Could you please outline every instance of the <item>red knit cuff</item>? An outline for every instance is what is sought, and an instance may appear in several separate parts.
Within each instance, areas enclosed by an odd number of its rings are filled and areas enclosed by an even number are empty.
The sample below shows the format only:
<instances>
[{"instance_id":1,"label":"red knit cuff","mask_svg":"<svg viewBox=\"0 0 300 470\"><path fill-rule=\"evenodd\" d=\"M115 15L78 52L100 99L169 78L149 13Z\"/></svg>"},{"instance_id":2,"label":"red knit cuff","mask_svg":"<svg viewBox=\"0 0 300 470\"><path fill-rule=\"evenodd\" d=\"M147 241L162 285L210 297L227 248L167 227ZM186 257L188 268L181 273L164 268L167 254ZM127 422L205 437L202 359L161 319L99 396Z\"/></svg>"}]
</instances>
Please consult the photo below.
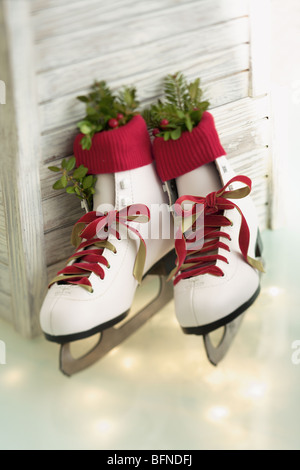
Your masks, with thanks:
<instances>
[{"instance_id":1,"label":"red knit cuff","mask_svg":"<svg viewBox=\"0 0 300 470\"><path fill-rule=\"evenodd\" d=\"M83 150L80 142L84 134L78 134L75 139L73 149L76 160L77 167L82 164L88 168L90 174L94 174L113 173L121 171L129 170L147 165L153 161L150 139L146 124L142 116L138 115L132 118L127 124L119 128L100 132L95 134L92 141L92 147L88 150Z\"/></svg>"},{"instance_id":2,"label":"red knit cuff","mask_svg":"<svg viewBox=\"0 0 300 470\"><path fill-rule=\"evenodd\" d=\"M182 133L181 137L177 140L172 140L164 141L164 137L155 137L153 143L153 152L156 163L157 172L163 182L173 179L193 170L205 164L213 161L217 158L226 154L220 142L218 134L216 130L213 116L208 112L204 112L200 123L191 132L187 131Z\"/></svg>"}]
</instances>

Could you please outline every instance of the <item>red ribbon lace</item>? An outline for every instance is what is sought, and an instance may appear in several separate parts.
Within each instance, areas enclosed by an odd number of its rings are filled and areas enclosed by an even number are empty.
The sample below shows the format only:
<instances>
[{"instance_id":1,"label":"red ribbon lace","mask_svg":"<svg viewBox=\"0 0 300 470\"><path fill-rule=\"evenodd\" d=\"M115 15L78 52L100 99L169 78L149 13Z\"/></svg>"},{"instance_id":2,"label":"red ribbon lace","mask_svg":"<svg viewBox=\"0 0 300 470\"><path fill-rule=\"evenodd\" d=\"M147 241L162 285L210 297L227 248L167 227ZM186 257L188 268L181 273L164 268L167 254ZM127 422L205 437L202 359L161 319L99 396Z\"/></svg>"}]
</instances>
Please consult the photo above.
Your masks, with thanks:
<instances>
[{"instance_id":1,"label":"red ribbon lace","mask_svg":"<svg viewBox=\"0 0 300 470\"><path fill-rule=\"evenodd\" d=\"M117 239L121 239L119 231L121 225L138 236L140 240L140 245L134 269L134 275L140 283L146 254L146 247L145 242L137 229L127 223L132 222L142 223L150 221L150 212L147 206L140 204L135 204L118 211L113 211L103 214L93 211L87 213L82 217L78 221L75 225L73 232L79 229L79 243L75 252L69 257L67 266L58 272L56 277L52 280L49 286L56 282L62 281L66 283L79 285L92 292L92 286L89 277L92 272L103 279L106 274L102 266L109 267L109 263L103 254L103 250L106 249L116 252L114 245L107 240L110 235L114 235Z\"/></svg>"},{"instance_id":2,"label":"red ribbon lace","mask_svg":"<svg viewBox=\"0 0 300 470\"><path fill-rule=\"evenodd\" d=\"M231 221L223 215L225 210L237 209L241 216L241 223L239 235L239 246L242 254L246 261L254 267L263 271L262 265L258 261L253 259L248 256L248 251L250 236L249 228L245 218L238 206L228 198L238 199L247 196L251 190L251 180L245 176L237 176L233 178L220 190L209 194L205 197L183 196L178 199L175 205L175 215L181 215L182 204L188 202L194 203L188 214L185 210L185 215L196 214L196 220L192 223L194 227L198 219L196 205L197 203L203 205L204 215L204 221L203 244L201 249L197 250L189 250L186 238L180 226L176 235L175 246L177 257L176 267L170 277L176 276L173 281L175 286L181 279L188 278L208 273L217 276L223 276L224 274L221 268L215 264L219 260L228 263L227 258L218 252L220 248L230 252L229 246L220 238L230 240L230 235L220 229L224 227L232 225ZM246 184L242 188L231 191L226 191L229 185L236 181ZM194 235L197 236L197 230Z\"/></svg>"}]
</instances>

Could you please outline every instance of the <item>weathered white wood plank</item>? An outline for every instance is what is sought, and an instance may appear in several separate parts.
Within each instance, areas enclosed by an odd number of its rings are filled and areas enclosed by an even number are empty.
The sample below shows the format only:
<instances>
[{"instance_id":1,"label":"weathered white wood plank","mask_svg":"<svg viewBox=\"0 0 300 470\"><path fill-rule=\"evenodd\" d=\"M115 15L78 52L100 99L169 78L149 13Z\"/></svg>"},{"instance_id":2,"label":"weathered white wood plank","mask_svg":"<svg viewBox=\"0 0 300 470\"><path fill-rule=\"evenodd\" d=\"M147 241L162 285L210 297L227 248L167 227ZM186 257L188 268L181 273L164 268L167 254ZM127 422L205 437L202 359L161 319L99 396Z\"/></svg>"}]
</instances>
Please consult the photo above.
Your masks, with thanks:
<instances>
[{"instance_id":1,"label":"weathered white wood plank","mask_svg":"<svg viewBox=\"0 0 300 470\"><path fill-rule=\"evenodd\" d=\"M226 64L225 70L228 75L237 68L235 64L242 54L243 68L249 68L249 51L248 47L234 49L235 46L246 45L249 40L249 22L248 18L243 17L220 24L213 25L208 28L201 28L182 34L180 39L174 48L174 37L166 38L146 44L134 49L118 51L108 55L100 56L92 60L87 60L83 57L81 62L42 73L38 77L39 102L50 100L75 92L88 89L95 78L105 80L109 83L117 81L128 80L128 64L130 64L130 76L135 78L140 74L151 73L151 68L159 69L163 65L165 69L173 70L175 68L180 70L189 62L194 61L199 72L201 69L201 80L211 80L215 74L219 75L220 71L216 70L213 63L211 68L201 64L208 55L210 60L222 64L222 58L212 54L218 52L220 56L224 56L223 63ZM161 74L166 73L162 69Z\"/></svg>"},{"instance_id":2,"label":"weathered white wood plank","mask_svg":"<svg viewBox=\"0 0 300 470\"><path fill-rule=\"evenodd\" d=\"M6 230L2 228L0 230L0 263L5 264L7 267L8 263L8 251L6 234Z\"/></svg>"},{"instance_id":3,"label":"weathered white wood plank","mask_svg":"<svg viewBox=\"0 0 300 470\"><path fill-rule=\"evenodd\" d=\"M258 150L265 148L270 144L269 136L270 130L269 123L267 119L259 121L255 124L250 124L247 126L245 126L238 131L234 132L228 132L225 134L220 133L220 137L224 147L227 153L233 156L238 156L243 155L250 151L255 149Z\"/></svg>"},{"instance_id":4,"label":"weathered white wood plank","mask_svg":"<svg viewBox=\"0 0 300 470\"><path fill-rule=\"evenodd\" d=\"M5 164L1 169L1 185L5 204L8 239L9 269L13 287L11 320L19 332L26 337L32 337L40 331L38 319L38 314L42 299L42 294L46 278L46 269L43 246L43 223L40 193L39 170L39 130L36 103L34 70L28 2L24 0L5 0L0 3L1 34L0 47L0 69L5 82L11 84L7 89L5 115L0 115L1 127L1 153L5 158Z\"/></svg>"},{"instance_id":5,"label":"weathered white wood plank","mask_svg":"<svg viewBox=\"0 0 300 470\"><path fill-rule=\"evenodd\" d=\"M50 16L52 21L58 20L60 16L69 15L74 10L78 11L82 13L86 10L88 10L96 6L100 3L104 12L108 8L112 9L117 8L120 3L124 3L124 0L112 0L109 2L104 2L101 0L84 0L84 2L81 0L73 0L72 2L69 0L28 0L30 3L30 10L33 16L37 16L41 19L39 20L44 22L41 30L45 25L46 19L48 14Z\"/></svg>"},{"instance_id":6,"label":"weathered white wood plank","mask_svg":"<svg viewBox=\"0 0 300 470\"><path fill-rule=\"evenodd\" d=\"M267 119L270 113L269 101L268 97L253 98L247 97L244 99L229 103L223 106L211 109L211 113L213 114L218 132L221 135L242 130L246 125L246 127L260 120Z\"/></svg>"},{"instance_id":7,"label":"weathered white wood plank","mask_svg":"<svg viewBox=\"0 0 300 470\"><path fill-rule=\"evenodd\" d=\"M130 18L123 19L123 9L115 10L114 21L100 26L91 26L87 23L81 24L78 16L79 29L74 33L60 36L52 37L38 43L36 48L37 60L37 71L40 72L74 63L81 63L83 59L86 60L105 55L117 51L128 49L132 50L137 47L149 43L154 40L159 41L167 37L176 37L175 49L180 42L181 35L189 31L200 29L217 23L248 15L248 2L244 0L227 0L225 5L222 0L202 0L176 6L165 10L161 7L153 13L136 17L133 22ZM137 12L139 9L140 1L136 1ZM126 2L123 7L126 8Z\"/></svg>"},{"instance_id":8,"label":"weathered white wood plank","mask_svg":"<svg viewBox=\"0 0 300 470\"><path fill-rule=\"evenodd\" d=\"M35 40L38 42L50 37L62 35L77 32L79 22L85 28L99 27L101 25L105 26L111 23L118 27L118 23L126 20L135 21L136 16L148 15L159 10L164 10L188 4L194 4L196 0L164 0L164 2L157 0L138 0L110 0L109 2L98 0L86 0L83 2L70 2L66 4L60 2L57 6L53 5L50 11L45 6L35 13L33 17L33 26L35 33Z\"/></svg>"},{"instance_id":9,"label":"weathered white wood plank","mask_svg":"<svg viewBox=\"0 0 300 470\"><path fill-rule=\"evenodd\" d=\"M7 243L6 224L4 208L4 202L2 196L2 191L0 187L0 263L1 263L7 266L8 264L8 248Z\"/></svg>"},{"instance_id":10,"label":"weathered white wood plank","mask_svg":"<svg viewBox=\"0 0 300 470\"><path fill-rule=\"evenodd\" d=\"M1 318L7 321L7 322L11 323L11 319L12 305L11 295L8 294L0 291L0 296L1 314Z\"/></svg>"},{"instance_id":11,"label":"weathered white wood plank","mask_svg":"<svg viewBox=\"0 0 300 470\"><path fill-rule=\"evenodd\" d=\"M59 270L63 269L63 268L67 263L67 257L64 261L63 259L52 265L48 266L47 271L48 279L48 283L52 282L51 281L56 275Z\"/></svg>"},{"instance_id":12,"label":"weathered white wood plank","mask_svg":"<svg viewBox=\"0 0 300 470\"><path fill-rule=\"evenodd\" d=\"M265 97L256 99L247 97L237 101L231 102L216 108L209 108L214 116L216 122L216 126L221 137L224 132L227 133L238 130L246 125L268 117L269 109L268 101ZM78 131L75 122L68 126L62 126L54 131L42 135L41 140L41 151L44 161L43 168L62 158L73 155L73 144L74 138ZM49 177L48 169L45 173L41 173L41 179Z\"/></svg>"},{"instance_id":13,"label":"weathered white wood plank","mask_svg":"<svg viewBox=\"0 0 300 470\"><path fill-rule=\"evenodd\" d=\"M288 98L289 94L286 86L273 86L270 97L272 112L271 124L272 128L272 138L271 153L272 157L271 180L271 191L272 197L270 198L271 224L272 229L284 228L288 222L288 198L283 197L289 184L289 170L290 160L287 158L290 152L291 124L288 118L290 103Z\"/></svg>"},{"instance_id":14,"label":"weathered white wood plank","mask_svg":"<svg viewBox=\"0 0 300 470\"><path fill-rule=\"evenodd\" d=\"M45 234L45 250L46 256L47 266L50 266L54 264L59 263L63 260L63 261L74 252L74 247L70 244L71 236L73 224L72 225L60 227L59 229L46 233Z\"/></svg>"},{"instance_id":15,"label":"weathered white wood plank","mask_svg":"<svg viewBox=\"0 0 300 470\"><path fill-rule=\"evenodd\" d=\"M54 8L58 6L61 6L70 7L70 1L68 0L29 0L30 4L30 12L34 13L39 11L41 10L45 10ZM80 1L81 4L81 0L74 0L71 5L76 4Z\"/></svg>"},{"instance_id":16,"label":"weathered white wood plank","mask_svg":"<svg viewBox=\"0 0 300 470\"><path fill-rule=\"evenodd\" d=\"M55 197L51 197L43 201L44 224L44 228L45 232L52 230L59 227L69 225L73 223L82 215L81 204L80 200L72 195L59 191L59 194Z\"/></svg>"},{"instance_id":17,"label":"weathered white wood plank","mask_svg":"<svg viewBox=\"0 0 300 470\"><path fill-rule=\"evenodd\" d=\"M254 179L257 177L270 177L270 153L268 148L264 148L260 150L252 150L246 153L238 155L227 154L236 173L240 174L244 174Z\"/></svg>"},{"instance_id":18,"label":"weathered white wood plank","mask_svg":"<svg viewBox=\"0 0 300 470\"><path fill-rule=\"evenodd\" d=\"M42 135L40 140L42 159L43 157L43 163L49 165L56 160L73 154L73 145L74 139L77 133L78 133L78 129L75 122L66 126L62 126L53 131L50 131Z\"/></svg>"},{"instance_id":19,"label":"weathered white wood plank","mask_svg":"<svg viewBox=\"0 0 300 470\"><path fill-rule=\"evenodd\" d=\"M8 265L0 263L0 291L5 293L8 295L10 295L11 291L11 285L10 274Z\"/></svg>"},{"instance_id":20,"label":"weathered white wood plank","mask_svg":"<svg viewBox=\"0 0 300 470\"><path fill-rule=\"evenodd\" d=\"M209 100L212 107L220 106L230 102L239 100L248 96L248 72L244 70L245 65L244 60L239 56L237 65L234 61L235 71L232 75L227 75L224 66L222 55L218 59L222 59L222 67L219 63L219 69L218 74L215 69L215 75L219 75L223 73L225 77L219 78L212 81L201 80L205 98ZM47 102L39 106L41 121L41 128L43 133L69 124L78 122L85 114L85 109L83 104L78 101L74 95L70 95ZM168 74L177 71L169 68L163 68L135 77L135 84L139 92L138 94L141 104L141 108L156 100L162 94L162 78ZM200 57L196 62L186 63L182 70L189 79L193 79L199 76L199 72L203 72L206 76L204 67L206 63L207 75L209 72L210 62L202 62ZM113 84L112 89L120 87L125 84L132 84L121 81Z\"/></svg>"},{"instance_id":21,"label":"weathered white wood plank","mask_svg":"<svg viewBox=\"0 0 300 470\"><path fill-rule=\"evenodd\" d=\"M268 93L270 91L271 53L271 0L252 0L249 2L250 28L250 67L251 75L249 93L250 96L257 96Z\"/></svg>"},{"instance_id":22,"label":"weathered white wood plank","mask_svg":"<svg viewBox=\"0 0 300 470\"><path fill-rule=\"evenodd\" d=\"M4 202L2 196L2 191L0 187L0 291L5 292L8 296L10 293L10 289L11 289L9 269L8 250L7 242L6 225L4 207ZM2 308L0 317L2 315Z\"/></svg>"}]
</instances>

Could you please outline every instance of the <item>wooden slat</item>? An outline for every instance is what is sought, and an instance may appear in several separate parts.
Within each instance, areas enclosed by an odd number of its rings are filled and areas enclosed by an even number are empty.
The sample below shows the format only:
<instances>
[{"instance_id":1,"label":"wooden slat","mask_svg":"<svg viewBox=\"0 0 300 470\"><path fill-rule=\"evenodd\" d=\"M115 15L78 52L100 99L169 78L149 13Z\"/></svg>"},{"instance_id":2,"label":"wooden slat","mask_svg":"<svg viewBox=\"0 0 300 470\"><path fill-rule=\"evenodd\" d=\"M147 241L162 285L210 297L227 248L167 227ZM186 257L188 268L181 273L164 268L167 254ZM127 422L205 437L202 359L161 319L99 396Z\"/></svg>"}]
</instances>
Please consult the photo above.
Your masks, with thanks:
<instances>
[{"instance_id":1,"label":"wooden slat","mask_svg":"<svg viewBox=\"0 0 300 470\"><path fill-rule=\"evenodd\" d=\"M193 5L194 1L178 0L164 0L163 4L158 0L150 0L144 1L128 0L111 0L108 2L96 0L90 0L66 2L63 0L57 3L52 0L52 6L40 5L40 9L33 15L33 26L35 33L35 40L38 42L51 37L74 33L78 33L78 24L81 23L83 29L102 26L104 27L109 24L115 24L117 28L119 22L129 21L134 22L137 16L148 15L159 10L171 9L189 3Z\"/></svg>"},{"instance_id":2,"label":"wooden slat","mask_svg":"<svg viewBox=\"0 0 300 470\"><path fill-rule=\"evenodd\" d=\"M264 177L268 178L270 175L270 153L268 148L264 148L261 150L253 150L249 152L235 156L232 156L230 153L228 156L234 169L237 174L243 174L254 180L258 177Z\"/></svg>"},{"instance_id":3,"label":"wooden slat","mask_svg":"<svg viewBox=\"0 0 300 470\"><path fill-rule=\"evenodd\" d=\"M52 279L56 276L57 272L63 268L66 264L67 256L65 260L63 259L54 264L48 266L47 270L48 282L49 283L50 283ZM71 254L71 253L72 252L68 253Z\"/></svg>"},{"instance_id":4,"label":"wooden slat","mask_svg":"<svg viewBox=\"0 0 300 470\"><path fill-rule=\"evenodd\" d=\"M219 70L214 71L214 63L222 62L222 57L218 59L217 53L224 55L223 64L227 60L225 70L228 75L237 68L234 64L239 58L240 54L244 53L244 68L249 68L249 45L243 52L240 48L235 51L234 47L246 44L249 40L249 19L242 17L224 23L213 25L208 28L200 28L182 34L180 39L174 48L174 38L170 37L137 47L134 52L130 49L115 52L111 54L97 57L92 60L86 60L84 56L81 62L60 68L56 68L50 71L38 75L38 98L40 103L57 98L73 92L78 93L89 88L94 79L106 80L110 84L116 81L128 80L128 64L130 64L130 75L135 81L137 76L147 73L151 75L151 63L155 69L163 67L161 78L164 73L183 68L185 64L191 62L196 63L197 71L201 72L201 80L209 80L220 74ZM212 60L212 67L210 68L202 64L207 56Z\"/></svg>"},{"instance_id":5,"label":"wooden slat","mask_svg":"<svg viewBox=\"0 0 300 470\"><path fill-rule=\"evenodd\" d=\"M0 306L1 304L0 314L1 318L11 323L11 318L12 304L11 295L8 294L0 291Z\"/></svg>"},{"instance_id":6,"label":"wooden slat","mask_svg":"<svg viewBox=\"0 0 300 470\"><path fill-rule=\"evenodd\" d=\"M241 63L236 70L235 74L209 82L203 82L202 85L206 99L210 101L212 107L220 106L230 102L239 100L248 96L249 77L247 71L243 71L243 64ZM44 133L72 123L75 125L85 114L85 110L83 104L77 101L74 96L67 96L45 103L40 106L41 128ZM155 71L141 77L135 77L135 84L140 91L139 96L142 108L157 99L157 93L161 93L161 88L159 84L162 78L168 73L170 73L170 69L165 70ZM196 64L186 65L183 70L189 79L196 78L199 74L200 66L196 67ZM122 85L121 81L118 86Z\"/></svg>"},{"instance_id":7,"label":"wooden slat","mask_svg":"<svg viewBox=\"0 0 300 470\"><path fill-rule=\"evenodd\" d=\"M70 6L75 5L79 3L82 3L82 0L75 0L70 4L69 0L29 0L30 2L30 9L31 13L35 13L41 11L51 9L58 7L61 7L70 8Z\"/></svg>"},{"instance_id":8,"label":"wooden slat","mask_svg":"<svg viewBox=\"0 0 300 470\"><path fill-rule=\"evenodd\" d=\"M70 243L72 230L72 225L68 226L63 226L56 230L46 233L45 234L45 249L47 265L48 266L58 263L67 259L74 251L74 249Z\"/></svg>"},{"instance_id":9,"label":"wooden slat","mask_svg":"<svg viewBox=\"0 0 300 470\"><path fill-rule=\"evenodd\" d=\"M247 98L227 104L210 110L214 117L217 129L221 137L225 134L229 134L233 132L236 132L260 120L268 119L270 111L269 98L267 97L251 98L247 97Z\"/></svg>"},{"instance_id":10,"label":"wooden slat","mask_svg":"<svg viewBox=\"0 0 300 470\"><path fill-rule=\"evenodd\" d=\"M60 192L56 197L51 197L43 201L44 224L44 228L45 232L64 226L71 224L76 220L82 215L80 204L80 200L73 195L67 194L64 192Z\"/></svg>"},{"instance_id":11,"label":"wooden slat","mask_svg":"<svg viewBox=\"0 0 300 470\"><path fill-rule=\"evenodd\" d=\"M2 166L0 176L4 202L8 245L9 265L9 273L13 283L12 308L10 312L11 321L19 332L26 337L32 337L40 331L38 317L46 275L46 265L44 261L42 208L41 204L39 174L39 132L36 97L35 93L36 89L35 82L29 12L27 0L3 0L0 4L0 68L3 80L13 86L7 87L5 113L0 114L1 152L5 157L5 165Z\"/></svg>"},{"instance_id":12,"label":"wooden slat","mask_svg":"<svg viewBox=\"0 0 300 470\"><path fill-rule=\"evenodd\" d=\"M238 130L246 125L261 119L267 118L269 110L268 107L268 98L251 99L247 97L245 98L216 108L210 109L216 121L216 126L221 137L223 136L224 131L227 133ZM68 156L72 155L73 142L77 131L75 122L68 126L62 126L56 130L42 135L41 140L41 151L45 165L50 165L51 163ZM41 179L48 178L49 174L48 170L41 175Z\"/></svg>"},{"instance_id":13,"label":"wooden slat","mask_svg":"<svg viewBox=\"0 0 300 470\"><path fill-rule=\"evenodd\" d=\"M126 16L123 20L124 12L123 8L115 9L113 21L104 25L94 26L94 20L91 26L88 22L82 23L79 15L76 23L80 26L75 33L59 36L55 36L38 43L36 48L37 60L37 71L40 72L74 63L81 63L83 59L87 60L106 55L121 50L130 49L134 52L133 48L149 43L154 40L158 41L167 37L176 37L176 44L180 43L181 34L221 22L227 21L237 17L246 16L248 12L248 2L244 0L227 0L225 8L223 0L204 0L175 6L166 10L161 7L151 14L143 15L134 18L134 21ZM135 1L136 11L139 11L140 1ZM127 9L128 2L124 2L124 9Z\"/></svg>"},{"instance_id":14,"label":"wooden slat","mask_svg":"<svg viewBox=\"0 0 300 470\"><path fill-rule=\"evenodd\" d=\"M222 141L223 146L227 153L233 156L240 156L245 154L251 150L259 150L266 147L270 142L269 137L269 124L268 120L259 120L256 124L252 123L247 126L241 127L241 129L237 131L233 132L229 132L222 134L220 132L220 137Z\"/></svg>"},{"instance_id":15,"label":"wooden slat","mask_svg":"<svg viewBox=\"0 0 300 470\"><path fill-rule=\"evenodd\" d=\"M6 224L4 208L4 200L3 202L1 187L0 190L0 263L5 264L7 267L8 263L8 252L7 241L6 228Z\"/></svg>"},{"instance_id":16,"label":"wooden slat","mask_svg":"<svg viewBox=\"0 0 300 470\"><path fill-rule=\"evenodd\" d=\"M250 61L251 77L249 93L253 97L268 93L270 91L271 69L271 16L271 0L252 0L249 3L250 25L251 44L250 45Z\"/></svg>"},{"instance_id":17,"label":"wooden slat","mask_svg":"<svg viewBox=\"0 0 300 470\"><path fill-rule=\"evenodd\" d=\"M74 139L79 130L76 127L76 123L74 122L69 125L60 127L53 131L48 132L42 135L41 136L40 142L42 158L42 163L47 164L48 166L58 159L60 159L73 154L73 145Z\"/></svg>"},{"instance_id":18,"label":"wooden slat","mask_svg":"<svg viewBox=\"0 0 300 470\"><path fill-rule=\"evenodd\" d=\"M11 287L10 274L8 265L0 263L0 290L8 295L10 295L11 291Z\"/></svg>"}]
</instances>

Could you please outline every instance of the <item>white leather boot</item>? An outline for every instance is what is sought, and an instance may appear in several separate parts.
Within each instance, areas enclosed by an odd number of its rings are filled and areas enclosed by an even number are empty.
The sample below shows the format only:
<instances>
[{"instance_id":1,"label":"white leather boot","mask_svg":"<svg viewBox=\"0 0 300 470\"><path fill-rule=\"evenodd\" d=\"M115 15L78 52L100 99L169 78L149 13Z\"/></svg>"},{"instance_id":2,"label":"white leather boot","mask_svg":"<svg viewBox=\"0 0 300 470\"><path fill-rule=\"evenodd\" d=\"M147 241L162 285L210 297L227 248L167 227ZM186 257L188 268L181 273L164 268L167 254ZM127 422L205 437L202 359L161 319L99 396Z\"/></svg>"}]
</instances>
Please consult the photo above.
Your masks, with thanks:
<instances>
[{"instance_id":1,"label":"white leather boot","mask_svg":"<svg viewBox=\"0 0 300 470\"><path fill-rule=\"evenodd\" d=\"M138 116L134 123L129 123L121 129L101 133L99 139L93 148L94 155L80 149L75 145L74 150L78 164L83 163L97 175L96 192L94 196L94 211L84 215L75 227L80 228L80 243L67 266L61 270L51 284L41 309L40 319L41 327L47 339L62 344L90 336L115 324L124 318L130 309L138 285L143 277L159 264L167 264L170 256L174 261L174 241L169 237L161 238L159 224L169 224L171 220L167 198L162 188L162 184L156 173L150 150L150 141L144 121ZM121 171L109 172L107 166L113 164L116 169ZM128 124L135 131L128 136ZM124 171L124 165L130 167Z\"/></svg>"},{"instance_id":2,"label":"white leather boot","mask_svg":"<svg viewBox=\"0 0 300 470\"><path fill-rule=\"evenodd\" d=\"M203 205L204 213L204 234L203 247L198 250L189 251L189 243L185 244L187 249L184 261L175 271L174 284L174 293L176 313L177 318L184 332L204 335L230 322L242 313L254 302L260 291L261 253L262 249L256 212L252 199L248 194L251 188L251 182L247 177L235 175L226 157L218 157L214 162L201 167L176 179L179 197L176 203L182 205L186 202Z\"/></svg>"},{"instance_id":3,"label":"white leather boot","mask_svg":"<svg viewBox=\"0 0 300 470\"><path fill-rule=\"evenodd\" d=\"M229 164L215 128L214 119L210 113L205 112L199 125L190 132L184 132L178 140L166 141L161 137L155 137L153 144L154 155L160 177L168 186L171 180L176 187L178 199L173 200L180 208L187 203L195 209L197 204L204 210L204 233L203 246L191 244L182 232L175 243L177 254L177 265L173 272L175 308L178 321L185 333L205 335L218 328L231 322L249 307L258 295L260 287L260 271L263 270L260 260L261 254L261 245L255 208L250 196L251 182L246 176L236 177Z\"/></svg>"}]
</instances>

